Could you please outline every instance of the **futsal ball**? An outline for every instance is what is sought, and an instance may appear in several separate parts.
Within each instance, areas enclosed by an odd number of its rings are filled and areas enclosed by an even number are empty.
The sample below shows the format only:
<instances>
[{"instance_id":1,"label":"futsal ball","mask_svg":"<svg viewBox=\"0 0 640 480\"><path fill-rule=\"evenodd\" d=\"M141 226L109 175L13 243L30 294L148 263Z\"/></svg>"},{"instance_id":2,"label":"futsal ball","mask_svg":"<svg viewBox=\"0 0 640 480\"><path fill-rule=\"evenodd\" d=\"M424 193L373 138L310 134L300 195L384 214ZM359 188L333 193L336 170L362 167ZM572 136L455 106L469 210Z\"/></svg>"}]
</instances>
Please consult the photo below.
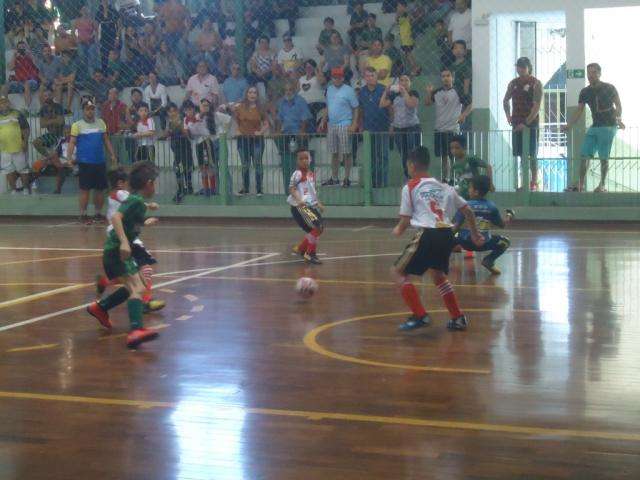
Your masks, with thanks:
<instances>
[{"instance_id":1,"label":"futsal ball","mask_svg":"<svg viewBox=\"0 0 640 480\"><path fill-rule=\"evenodd\" d=\"M297 280L296 286L296 290L300 296L306 299L310 298L317 292L318 288L318 283L313 279L309 277L302 277Z\"/></svg>"}]
</instances>

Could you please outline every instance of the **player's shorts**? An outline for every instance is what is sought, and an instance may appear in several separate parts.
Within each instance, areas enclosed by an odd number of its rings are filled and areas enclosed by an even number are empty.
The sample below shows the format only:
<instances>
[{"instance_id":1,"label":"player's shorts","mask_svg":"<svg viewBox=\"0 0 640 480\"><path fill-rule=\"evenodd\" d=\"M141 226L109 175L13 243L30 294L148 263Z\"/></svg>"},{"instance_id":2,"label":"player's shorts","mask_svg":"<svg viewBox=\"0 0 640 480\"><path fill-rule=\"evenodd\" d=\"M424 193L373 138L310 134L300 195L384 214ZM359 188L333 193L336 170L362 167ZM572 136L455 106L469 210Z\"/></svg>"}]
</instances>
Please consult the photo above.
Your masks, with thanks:
<instances>
[{"instance_id":1,"label":"player's shorts","mask_svg":"<svg viewBox=\"0 0 640 480\"><path fill-rule=\"evenodd\" d=\"M327 147L330 154L343 154L341 155L351 154L351 146L350 137L351 135L348 130L348 126L329 125L327 135Z\"/></svg>"},{"instance_id":2,"label":"player's shorts","mask_svg":"<svg viewBox=\"0 0 640 480\"><path fill-rule=\"evenodd\" d=\"M103 251L103 265L106 276L111 280L127 276L133 276L139 271L139 267L133 255L126 260L122 262L119 249L113 249Z\"/></svg>"},{"instance_id":3,"label":"player's shorts","mask_svg":"<svg viewBox=\"0 0 640 480\"><path fill-rule=\"evenodd\" d=\"M616 126L595 127L591 126L587 131L581 149L581 156L585 158L593 158L597 152L600 160L605 160L609 159L612 146L617 130Z\"/></svg>"},{"instance_id":4,"label":"player's shorts","mask_svg":"<svg viewBox=\"0 0 640 480\"><path fill-rule=\"evenodd\" d=\"M432 269L447 273L449 270L449 261L452 250L454 246L454 237L452 229L448 228L434 228L419 230L410 243L406 246L404 251L397 259L394 264L403 274L422 276L427 270Z\"/></svg>"},{"instance_id":5,"label":"player's shorts","mask_svg":"<svg viewBox=\"0 0 640 480\"><path fill-rule=\"evenodd\" d=\"M305 232L310 233L314 228L323 229L324 223L321 215L317 208L305 206L306 207L297 207L291 206L291 212L293 217L296 222Z\"/></svg>"},{"instance_id":6,"label":"player's shorts","mask_svg":"<svg viewBox=\"0 0 640 480\"><path fill-rule=\"evenodd\" d=\"M99 164L85 163L78 163L79 171L79 188L82 190L106 190L108 186L107 179L106 164L104 163Z\"/></svg>"},{"instance_id":7,"label":"player's shorts","mask_svg":"<svg viewBox=\"0 0 640 480\"><path fill-rule=\"evenodd\" d=\"M9 173L19 173L24 174L29 173L29 168L26 156L26 152L8 153L0 153L0 168L4 174Z\"/></svg>"},{"instance_id":8,"label":"player's shorts","mask_svg":"<svg viewBox=\"0 0 640 480\"><path fill-rule=\"evenodd\" d=\"M524 139L524 131L515 131L515 129L512 133L513 157L522 157L524 153L523 151ZM537 154L539 135L539 128L529 128L529 156L535 157Z\"/></svg>"},{"instance_id":9,"label":"player's shorts","mask_svg":"<svg viewBox=\"0 0 640 480\"><path fill-rule=\"evenodd\" d=\"M452 132L434 132L434 155L437 157L448 156L450 153L450 143L452 139L458 133Z\"/></svg>"},{"instance_id":10,"label":"player's shorts","mask_svg":"<svg viewBox=\"0 0 640 480\"><path fill-rule=\"evenodd\" d=\"M146 248L140 239L136 239L131 243L132 257L136 262L139 267L147 265L153 265L157 263L157 261L150 253Z\"/></svg>"},{"instance_id":11,"label":"player's shorts","mask_svg":"<svg viewBox=\"0 0 640 480\"><path fill-rule=\"evenodd\" d=\"M510 239L506 237L498 235L485 235L485 242L483 245L479 246L474 243L468 235L456 235L455 240L456 244L461 246L464 250L480 252L499 250L505 251L511 244Z\"/></svg>"}]
</instances>

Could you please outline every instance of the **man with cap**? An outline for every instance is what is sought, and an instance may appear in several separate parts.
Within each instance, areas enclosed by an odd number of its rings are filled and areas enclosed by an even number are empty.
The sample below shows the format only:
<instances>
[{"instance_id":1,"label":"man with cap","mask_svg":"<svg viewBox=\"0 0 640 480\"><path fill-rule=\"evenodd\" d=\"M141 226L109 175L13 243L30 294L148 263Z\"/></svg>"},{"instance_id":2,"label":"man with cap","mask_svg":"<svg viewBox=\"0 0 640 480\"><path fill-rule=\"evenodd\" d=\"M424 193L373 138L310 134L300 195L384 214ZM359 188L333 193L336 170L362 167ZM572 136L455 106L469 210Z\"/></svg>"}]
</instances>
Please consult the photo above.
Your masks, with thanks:
<instances>
[{"instance_id":1,"label":"man with cap","mask_svg":"<svg viewBox=\"0 0 640 480\"><path fill-rule=\"evenodd\" d=\"M79 184L80 194L79 198L80 218L81 222L87 225L95 221L102 221L105 217L101 214L104 203L104 192L107 188L107 171L104 150L106 148L114 165L118 162L109 139L106 126L103 120L96 117L96 107L92 100L85 100L82 105L83 118L72 124L67 156L73 163L77 163L79 168ZM90 219L87 214L87 209L91 189L94 191L93 200L95 212L94 218Z\"/></svg>"},{"instance_id":2,"label":"man with cap","mask_svg":"<svg viewBox=\"0 0 640 480\"><path fill-rule=\"evenodd\" d=\"M9 100L6 96L0 96L0 168L6 177L9 188L12 193L16 193L16 183L18 176L20 176L25 194L30 193L29 168L26 155L29 135L29 125L23 114L13 108Z\"/></svg>"},{"instance_id":3,"label":"man with cap","mask_svg":"<svg viewBox=\"0 0 640 480\"><path fill-rule=\"evenodd\" d=\"M288 32L283 35L283 47L277 54L276 60L280 70L286 76L290 76L295 74L299 71L302 64L302 53L299 48L294 46L293 40L290 33Z\"/></svg>"},{"instance_id":4,"label":"man with cap","mask_svg":"<svg viewBox=\"0 0 640 480\"><path fill-rule=\"evenodd\" d=\"M322 121L327 123L327 147L332 156L332 177L324 182L323 186L339 185L339 169L341 156L343 160L345 172L343 187L350 187L350 176L352 161L351 135L356 131L358 124L358 111L359 103L356 93L352 87L344 83L344 70L338 67L331 70L332 81L327 90L327 117Z\"/></svg>"},{"instance_id":5,"label":"man with cap","mask_svg":"<svg viewBox=\"0 0 640 480\"><path fill-rule=\"evenodd\" d=\"M543 94L541 82L532 75L532 64L528 57L520 57L515 64L518 76L509 83L503 102L504 109L508 123L513 127L512 140L513 156L524 162L525 152L523 146L524 131L528 128L530 132L529 143L527 152L531 170L530 191L537 191L538 185L537 152L539 128L539 112Z\"/></svg>"}]
</instances>

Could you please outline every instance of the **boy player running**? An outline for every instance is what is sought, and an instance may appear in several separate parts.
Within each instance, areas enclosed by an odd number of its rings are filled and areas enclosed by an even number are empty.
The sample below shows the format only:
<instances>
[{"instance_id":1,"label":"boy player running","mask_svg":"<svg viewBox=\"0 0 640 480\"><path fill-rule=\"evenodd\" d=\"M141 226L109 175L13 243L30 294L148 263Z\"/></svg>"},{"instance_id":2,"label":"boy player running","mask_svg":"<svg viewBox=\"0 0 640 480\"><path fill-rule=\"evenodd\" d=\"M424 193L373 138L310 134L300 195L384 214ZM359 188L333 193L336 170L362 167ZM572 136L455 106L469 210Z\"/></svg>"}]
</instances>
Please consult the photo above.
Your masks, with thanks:
<instances>
[{"instance_id":1,"label":"boy player running","mask_svg":"<svg viewBox=\"0 0 640 480\"><path fill-rule=\"evenodd\" d=\"M427 147L419 147L408 155L408 169L411 179L402 191L400 214L400 219L393 231L394 235L401 236L410 225L419 230L395 263L393 272L400 287L403 299L412 311L412 316L398 328L404 332L429 325L430 319L420 300L417 289L409 279L409 275L421 276L428 270L450 314L450 320L446 327L451 330L465 330L469 323L460 310L452 285L448 282L449 259L454 246L453 219L458 211L465 217L472 241L477 245L482 245L483 239L477 228L474 214L463 198L458 195L453 187L441 183L429 176L430 155Z\"/></svg>"}]
</instances>

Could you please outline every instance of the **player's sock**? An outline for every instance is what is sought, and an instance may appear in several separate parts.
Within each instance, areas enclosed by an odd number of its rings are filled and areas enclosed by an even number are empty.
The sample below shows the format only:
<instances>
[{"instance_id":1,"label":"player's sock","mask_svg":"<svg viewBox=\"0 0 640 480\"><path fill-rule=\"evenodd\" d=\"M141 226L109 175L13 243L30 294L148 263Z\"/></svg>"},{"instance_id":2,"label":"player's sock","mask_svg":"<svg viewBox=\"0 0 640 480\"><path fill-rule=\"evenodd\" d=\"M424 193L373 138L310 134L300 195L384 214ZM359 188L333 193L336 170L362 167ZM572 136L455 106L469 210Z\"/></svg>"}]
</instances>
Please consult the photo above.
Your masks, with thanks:
<instances>
[{"instance_id":1,"label":"player's sock","mask_svg":"<svg viewBox=\"0 0 640 480\"><path fill-rule=\"evenodd\" d=\"M142 267L140 272L145 286L145 291L143 295L142 299L144 303L148 303L152 298L152 279L153 269L150 265L146 265Z\"/></svg>"},{"instance_id":2,"label":"player's sock","mask_svg":"<svg viewBox=\"0 0 640 480\"><path fill-rule=\"evenodd\" d=\"M210 191L212 194L216 192L217 190L217 184L215 175L209 175L209 179Z\"/></svg>"},{"instance_id":3,"label":"player's sock","mask_svg":"<svg viewBox=\"0 0 640 480\"><path fill-rule=\"evenodd\" d=\"M426 311L420 300L419 294L416 288L412 283L408 282L404 282L401 287L401 293L406 305L410 308L415 318L420 319L426 315Z\"/></svg>"},{"instance_id":4,"label":"player's sock","mask_svg":"<svg viewBox=\"0 0 640 480\"><path fill-rule=\"evenodd\" d=\"M129 316L130 326L132 330L143 328L143 324L142 322L144 306L141 299L136 298L129 300L127 304Z\"/></svg>"},{"instance_id":5,"label":"player's sock","mask_svg":"<svg viewBox=\"0 0 640 480\"><path fill-rule=\"evenodd\" d=\"M441 283L437 285L439 292L442 297L445 304L452 318L457 318L463 315L461 311L460 311L455 293L453 287L447 279Z\"/></svg>"},{"instance_id":6,"label":"player's sock","mask_svg":"<svg viewBox=\"0 0 640 480\"><path fill-rule=\"evenodd\" d=\"M309 242L306 236L305 236L302 241L297 247L297 251L299 254L303 254L306 253L309 246Z\"/></svg>"},{"instance_id":7,"label":"player's sock","mask_svg":"<svg viewBox=\"0 0 640 480\"><path fill-rule=\"evenodd\" d=\"M309 234L308 236L309 240L309 247L307 251L310 254L316 254L317 246L319 239L320 233L321 235L320 231L314 228Z\"/></svg>"},{"instance_id":8,"label":"player's sock","mask_svg":"<svg viewBox=\"0 0 640 480\"><path fill-rule=\"evenodd\" d=\"M207 191L210 189L209 178L209 177L205 172L202 177L202 181L204 190Z\"/></svg>"},{"instance_id":9,"label":"player's sock","mask_svg":"<svg viewBox=\"0 0 640 480\"><path fill-rule=\"evenodd\" d=\"M121 287L115 291L110 295L103 299L99 303L100 307L106 311L108 311L121 304L125 302L129 297L130 293L125 287Z\"/></svg>"}]
</instances>

